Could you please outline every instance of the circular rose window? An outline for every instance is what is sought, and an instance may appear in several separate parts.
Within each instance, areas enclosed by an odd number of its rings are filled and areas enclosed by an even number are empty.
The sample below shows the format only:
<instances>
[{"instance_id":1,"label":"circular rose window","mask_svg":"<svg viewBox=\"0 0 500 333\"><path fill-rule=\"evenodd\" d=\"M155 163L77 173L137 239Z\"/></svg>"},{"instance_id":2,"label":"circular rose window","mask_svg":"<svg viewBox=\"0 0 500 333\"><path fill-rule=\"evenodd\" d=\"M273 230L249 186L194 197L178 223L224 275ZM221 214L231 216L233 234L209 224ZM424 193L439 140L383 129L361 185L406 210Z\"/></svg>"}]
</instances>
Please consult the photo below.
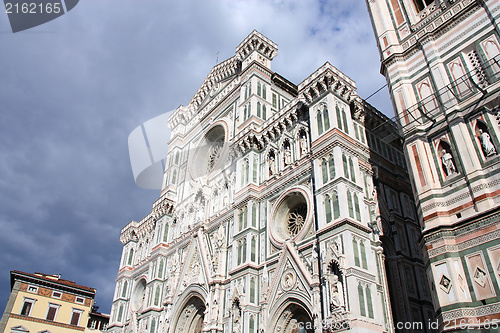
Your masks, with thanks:
<instances>
[{"instance_id":1,"label":"circular rose window","mask_svg":"<svg viewBox=\"0 0 500 333\"><path fill-rule=\"evenodd\" d=\"M216 169L218 166L226 147L225 142L226 137L224 129L222 125L216 125L207 132L201 140L190 162L190 169L192 177L195 179L207 175Z\"/></svg>"},{"instance_id":2,"label":"circular rose window","mask_svg":"<svg viewBox=\"0 0 500 333\"><path fill-rule=\"evenodd\" d=\"M274 205L271 214L271 225L270 227L271 239L275 245L282 246L283 242L289 239L293 239L293 240L304 237L310 225L312 218L312 213L310 207L310 202L308 192L302 188L297 188L287 192L279 198Z\"/></svg>"}]
</instances>

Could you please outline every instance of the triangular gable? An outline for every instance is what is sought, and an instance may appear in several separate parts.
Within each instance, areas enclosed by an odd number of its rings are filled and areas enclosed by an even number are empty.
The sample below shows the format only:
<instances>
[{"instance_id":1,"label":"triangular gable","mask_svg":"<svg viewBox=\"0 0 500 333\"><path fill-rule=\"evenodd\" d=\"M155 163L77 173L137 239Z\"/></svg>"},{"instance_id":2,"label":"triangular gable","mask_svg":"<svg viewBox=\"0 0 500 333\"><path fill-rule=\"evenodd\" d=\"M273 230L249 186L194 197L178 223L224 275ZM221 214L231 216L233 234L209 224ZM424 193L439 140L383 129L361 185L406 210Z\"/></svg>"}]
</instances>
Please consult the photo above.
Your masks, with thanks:
<instances>
[{"instance_id":1,"label":"triangular gable","mask_svg":"<svg viewBox=\"0 0 500 333\"><path fill-rule=\"evenodd\" d=\"M305 293L308 298L312 297L311 290L311 286L313 282L312 276L300 258L300 255L296 249L287 241L280 257L278 266L275 271L269 290L267 299L268 299L270 303L279 298L284 294L293 290L294 292Z\"/></svg>"},{"instance_id":2,"label":"triangular gable","mask_svg":"<svg viewBox=\"0 0 500 333\"><path fill-rule=\"evenodd\" d=\"M203 286L208 290L208 267L205 257L206 259L205 251L201 249L200 242L199 234L198 237L194 237L188 250L183 267L182 268L179 280L177 287L177 294L181 294L186 288L188 286L192 284L199 284Z\"/></svg>"}]
</instances>

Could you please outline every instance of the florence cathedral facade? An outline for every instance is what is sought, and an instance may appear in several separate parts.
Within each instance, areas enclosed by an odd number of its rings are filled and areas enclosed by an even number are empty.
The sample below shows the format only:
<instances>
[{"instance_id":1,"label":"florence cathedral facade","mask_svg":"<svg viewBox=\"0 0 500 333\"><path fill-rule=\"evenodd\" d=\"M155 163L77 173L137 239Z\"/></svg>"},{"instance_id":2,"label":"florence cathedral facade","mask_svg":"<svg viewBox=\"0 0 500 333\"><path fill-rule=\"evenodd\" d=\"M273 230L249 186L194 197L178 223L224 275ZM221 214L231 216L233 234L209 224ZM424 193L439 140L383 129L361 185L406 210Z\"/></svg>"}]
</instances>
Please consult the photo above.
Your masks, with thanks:
<instances>
[{"instance_id":1,"label":"florence cathedral facade","mask_svg":"<svg viewBox=\"0 0 500 333\"><path fill-rule=\"evenodd\" d=\"M427 323L434 321L431 295L419 242L421 235L400 138L395 123L357 96L355 82L327 62L297 85L271 70L271 62L277 54L277 44L254 30L236 49L235 55L214 67L187 106L178 107L168 120L171 133L161 194L148 215L138 222L133 221L123 228L120 237L123 247L109 326L109 332L187 332L255 333L266 332L394 332L394 322L424 322L422 331L429 331Z\"/></svg>"}]
</instances>

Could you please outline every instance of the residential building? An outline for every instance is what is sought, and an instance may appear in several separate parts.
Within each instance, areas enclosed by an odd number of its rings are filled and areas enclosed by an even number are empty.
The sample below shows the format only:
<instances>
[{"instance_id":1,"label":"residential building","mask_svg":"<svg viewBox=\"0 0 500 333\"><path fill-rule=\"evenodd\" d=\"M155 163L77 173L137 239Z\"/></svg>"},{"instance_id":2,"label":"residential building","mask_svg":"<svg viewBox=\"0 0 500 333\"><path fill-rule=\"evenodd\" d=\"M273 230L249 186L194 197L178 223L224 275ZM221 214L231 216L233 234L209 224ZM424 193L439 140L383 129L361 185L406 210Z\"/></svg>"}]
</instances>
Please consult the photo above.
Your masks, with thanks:
<instances>
[{"instance_id":1,"label":"residential building","mask_svg":"<svg viewBox=\"0 0 500 333\"><path fill-rule=\"evenodd\" d=\"M75 282L63 279L58 275L50 275L39 273L32 274L18 271L11 271L11 294L0 323L0 332L11 333L24 333L28 332L41 333L58 333L81 332L85 331L89 313L93 305L96 289L76 284Z\"/></svg>"},{"instance_id":2,"label":"residential building","mask_svg":"<svg viewBox=\"0 0 500 333\"><path fill-rule=\"evenodd\" d=\"M394 332L393 315L417 318L423 323L433 320L430 290L426 287L424 262L420 249L415 245L421 236L401 145L394 122L358 97L354 81L327 62L297 85L271 70L271 62L277 54L277 44L255 30L236 48L236 54L214 67L187 106L180 106L168 120L172 131L161 193L150 214L138 222L132 221L122 229L120 237L123 246L108 332L321 332L336 329L357 332Z\"/></svg>"},{"instance_id":3,"label":"residential building","mask_svg":"<svg viewBox=\"0 0 500 333\"><path fill-rule=\"evenodd\" d=\"M500 54L499 29L500 1L496 0L366 0L381 57L381 73L386 77L402 138L420 222L423 229L422 247L425 251L425 263L440 331L469 332L480 330L497 331L500 318L499 284L500 280L500 129L499 124Z\"/></svg>"}]
</instances>

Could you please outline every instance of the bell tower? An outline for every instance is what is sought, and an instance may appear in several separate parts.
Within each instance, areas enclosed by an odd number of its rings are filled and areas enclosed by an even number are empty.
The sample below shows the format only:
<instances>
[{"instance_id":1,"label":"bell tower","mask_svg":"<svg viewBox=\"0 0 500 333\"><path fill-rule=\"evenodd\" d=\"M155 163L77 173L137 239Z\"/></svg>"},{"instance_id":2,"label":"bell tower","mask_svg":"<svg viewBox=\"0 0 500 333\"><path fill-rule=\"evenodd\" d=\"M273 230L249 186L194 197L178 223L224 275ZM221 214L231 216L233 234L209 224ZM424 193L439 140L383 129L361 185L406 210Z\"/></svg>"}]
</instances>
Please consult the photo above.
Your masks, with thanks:
<instances>
[{"instance_id":1,"label":"bell tower","mask_svg":"<svg viewBox=\"0 0 500 333\"><path fill-rule=\"evenodd\" d=\"M366 0L381 58L381 72L386 78L403 142L423 234L421 245L426 253L426 267L440 331L462 330L467 331L489 328L492 321L500 319L499 285L500 279L500 235L496 229L500 218L500 128L499 124L500 80L500 51L498 17L500 2L495 0Z\"/></svg>"}]
</instances>

